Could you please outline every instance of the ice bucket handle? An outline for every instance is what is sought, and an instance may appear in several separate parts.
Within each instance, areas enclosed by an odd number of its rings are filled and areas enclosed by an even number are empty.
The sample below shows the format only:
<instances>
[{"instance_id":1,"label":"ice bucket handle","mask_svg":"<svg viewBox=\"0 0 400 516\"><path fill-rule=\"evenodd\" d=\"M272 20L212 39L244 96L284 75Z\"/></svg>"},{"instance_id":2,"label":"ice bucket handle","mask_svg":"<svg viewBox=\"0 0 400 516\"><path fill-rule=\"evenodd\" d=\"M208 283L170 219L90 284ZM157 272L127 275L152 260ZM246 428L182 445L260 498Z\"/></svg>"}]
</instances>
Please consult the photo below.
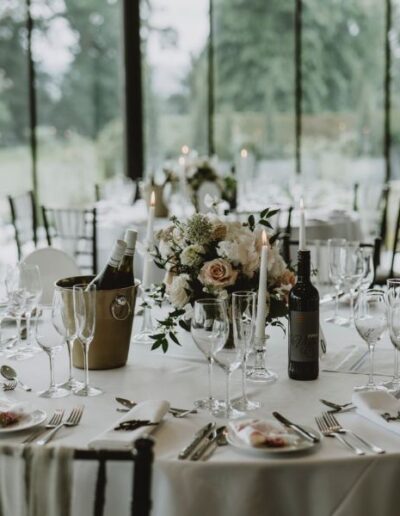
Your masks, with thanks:
<instances>
[{"instance_id":1,"label":"ice bucket handle","mask_svg":"<svg viewBox=\"0 0 400 516\"><path fill-rule=\"evenodd\" d=\"M114 319L119 321L123 321L127 319L131 315L132 311L131 305L129 301L126 296L122 295L117 295L114 299L111 304L111 313Z\"/></svg>"}]
</instances>

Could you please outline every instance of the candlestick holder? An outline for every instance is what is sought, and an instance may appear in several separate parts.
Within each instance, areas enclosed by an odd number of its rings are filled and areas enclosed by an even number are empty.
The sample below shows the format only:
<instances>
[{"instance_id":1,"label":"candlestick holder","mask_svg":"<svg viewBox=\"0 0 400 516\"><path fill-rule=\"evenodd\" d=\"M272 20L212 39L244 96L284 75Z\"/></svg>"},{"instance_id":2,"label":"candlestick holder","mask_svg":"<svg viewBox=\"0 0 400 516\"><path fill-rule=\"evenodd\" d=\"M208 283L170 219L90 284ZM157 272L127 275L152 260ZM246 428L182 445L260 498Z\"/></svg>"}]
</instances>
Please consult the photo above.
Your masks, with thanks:
<instances>
[{"instance_id":1,"label":"candlestick holder","mask_svg":"<svg viewBox=\"0 0 400 516\"><path fill-rule=\"evenodd\" d=\"M271 383L275 382L278 378L277 374L270 370L266 366L266 343L270 336L267 335L261 338L255 338L255 358L254 365L247 373L247 377L249 381L259 382L266 383Z\"/></svg>"},{"instance_id":2,"label":"candlestick holder","mask_svg":"<svg viewBox=\"0 0 400 516\"><path fill-rule=\"evenodd\" d=\"M148 293L146 289L142 289L142 299L143 301L141 306L143 310L142 317L142 323L140 332L134 335L134 341L142 343L149 343L154 342L151 337L154 333L153 320L152 320L150 299Z\"/></svg>"}]
</instances>

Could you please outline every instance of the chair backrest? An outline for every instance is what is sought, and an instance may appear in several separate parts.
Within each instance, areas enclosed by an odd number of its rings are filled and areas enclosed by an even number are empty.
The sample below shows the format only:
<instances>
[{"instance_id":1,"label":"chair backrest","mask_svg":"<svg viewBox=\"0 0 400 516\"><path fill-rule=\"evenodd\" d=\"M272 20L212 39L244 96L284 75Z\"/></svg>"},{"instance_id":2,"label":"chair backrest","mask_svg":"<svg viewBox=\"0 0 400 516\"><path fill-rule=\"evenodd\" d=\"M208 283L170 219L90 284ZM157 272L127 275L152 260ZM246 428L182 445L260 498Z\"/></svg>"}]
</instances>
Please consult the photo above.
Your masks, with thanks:
<instances>
[{"instance_id":1,"label":"chair backrest","mask_svg":"<svg viewBox=\"0 0 400 516\"><path fill-rule=\"evenodd\" d=\"M106 501L105 496L105 489L107 481L106 462L117 461L134 461L134 467L132 489L131 507L130 516L149 516L151 511L151 489L153 454L153 441L147 438L135 440L135 453L128 451L94 450L76 450L74 457L77 460L95 460L99 462L99 466L95 490L95 500L93 516L103 516Z\"/></svg>"},{"instance_id":2,"label":"chair backrest","mask_svg":"<svg viewBox=\"0 0 400 516\"><path fill-rule=\"evenodd\" d=\"M24 258L23 262L32 265L37 265L40 271L43 290L41 303L45 304L51 304L53 296L55 282L63 278L76 276L80 275L80 270L73 257L61 250L50 247L45 248L41 248L34 251Z\"/></svg>"},{"instance_id":3,"label":"chair backrest","mask_svg":"<svg viewBox=\"0 0 400 516\"><path fill-rule=\"evenodd\" d=\"M389 277L390 278L394 277L394 267L396 255L398 251L398 247L400 228L400 203L399 205L394 234L392 248L391 265L388 278Z\"/></svg>"},{"instance_id":4,"label":"chair backrest","mask_svg":"<svg viewBox=\"0 0 400 516\"><path fill-rule=\"evenodd\" d=\"M22 194L14 196L8 196L8 200L10 208L11 218L15 233L15 237L19 260L22 259L24 246L31 243L34 248L37 246L37 224L36 203L34 194L31 190Z\"/></svg>"},{"instance_id":5,"label":"chair backrest","mask_svg":"<svg viewBox=\"0 0 400 516\"><path fill-rule=\"evenodd\" d=\"M76 209L50 208L42 206L42 212L48 246L59 246L66 252L75 258L82 271L88 271L93 274L97 274L97 215L96 208L90 209Z\"/></svg>"}]
</instances>

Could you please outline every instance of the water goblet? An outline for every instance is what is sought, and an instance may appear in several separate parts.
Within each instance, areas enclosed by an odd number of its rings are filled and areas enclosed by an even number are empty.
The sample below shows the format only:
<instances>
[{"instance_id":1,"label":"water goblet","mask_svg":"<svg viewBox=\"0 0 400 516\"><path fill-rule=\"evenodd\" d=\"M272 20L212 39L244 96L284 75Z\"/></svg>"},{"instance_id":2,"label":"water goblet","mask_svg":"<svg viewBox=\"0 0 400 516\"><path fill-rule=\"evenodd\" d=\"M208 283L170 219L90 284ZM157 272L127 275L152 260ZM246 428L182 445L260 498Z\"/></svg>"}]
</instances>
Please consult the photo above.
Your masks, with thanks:
<instances>
[{"instance_id":1,"label":"water goblet","mask_svg":"<svg viewBox=\"0 0 400 516\"><path fill-rule=\"evenodd\" d=\"M226 342L229 332L229 325L225 302L214 298L205 298L196 301L194 305L193 314L191 322L191 333L196 345L206 358L208 365L208 397L195 402L195 406L199 408L205 408L213 411L217 409L218 403L212 395L212 380L213 364L214 360L213 355L213 350L217 345L219 341Z\"/></svg>"},{"instance_id":2,"label":"water goblet","mask_svg":"<svg viewBox=\"0 0 400 516\"><path fill-rule=\"evenodd\" d=\"M84 386L80 389L74 391L74 395L89 397L97 396L104 392L100 389L89 385L89 369L88 358L89 348L94 336L96 321L96 285L81 285L73 285L73 302L75 321L78 339L82 346L84 360L85 380Z\"/></svg>"},{"instance_id":3,"label":"water goblet","mask_svg":"<svg viewBox=\"0 0 400 516\"><path fill-rule=\"evenodd\" d=\"M385 387L390 393L396 393L400 391L399 364L400 334L400 278L392 278L387 280L386 302L387 308L388 325L390 340L394 347L394 370L392 379L390 381L382 383L381 386Z\"/></svg>"},{"instance_id":4,"label":"water goblet","mask_svg":"<svg viewBox=\"0 0 400 516\"><path fill-rule=\"evenodd\" d=\"M255 334L256 312L256 293L249 291L242 291L232 293L232 315L234 338L244 347L243 360L241 365L242 369L242 397L233 403L233 407L241 411L247 411L254 410L260 407L260 402L249 400L247 394L247 385L246 378L248 358L252 348Z\"/></svg>"},{"instance_id":5,"label":"water goblet","mask_svg":"<svg viewBox=\"0 0 400 516\"><path fill-rule=\"evenodd\" d=\"M339 315L339 296L341 288L343 287L342 280L340 273L340 258L342 251L346 244L346 239L336 239L328 239L328 253L329 273L329 277L335 288L335 306L333 315L325 319L326 322L331 322L335 324L342 325L346 323L346 319L340 316Z\"/></svg>"},{"instance_id":6,"label":"water goblet","mask_svg":"<svg viewBox=\"0 0 400 516\"><path fill-rule=\"evenodd\" d=\"M382 291L372 290L367 290L359 294L355 309L355 326L359 334L367 344L369 352L369 376L367 385L355 387L354 391L365 391L382 389L383 388L375 384L374 377L374 352L376 344L380 339L387 326L387 320L385 296Z\"/></svg>"},{"instance_id":7,"label":"water goblet","mask_svg":"<svg viewBox=\"0 0 400 516\"><path fill-rule=\"evenodd\" d=\"M57 331L64 339L67 346L69 367L68 380L60 386L66 389L72 391L82 388L84 384L74 378L73 371L73 347L77 337L77 330L75 321L73 301L73 288L61 288L56 285L53 298L53 306L57 306L57 312L58 316L54 323Z\"/></svg>"},{"instance_id":8,"label":"water goblet","mask_svg":"<svg viewBox=\"0 0 400 516\"><path fill-rule=\"evenodd\" d=\"M51 306L43 306L41 313L38 317L37 323L35 327L36 340L41 348L45 351L49 358L50 364L50 384L48 389L38 393L40 397L49 398L58 398L67 396L71 393L62 387L55 384L54 371L54 357L62 348L64 343L57 330L56 329L56 322L60 316L59 313L59 307L54 304Z\"/></svg>"}]
</instances>

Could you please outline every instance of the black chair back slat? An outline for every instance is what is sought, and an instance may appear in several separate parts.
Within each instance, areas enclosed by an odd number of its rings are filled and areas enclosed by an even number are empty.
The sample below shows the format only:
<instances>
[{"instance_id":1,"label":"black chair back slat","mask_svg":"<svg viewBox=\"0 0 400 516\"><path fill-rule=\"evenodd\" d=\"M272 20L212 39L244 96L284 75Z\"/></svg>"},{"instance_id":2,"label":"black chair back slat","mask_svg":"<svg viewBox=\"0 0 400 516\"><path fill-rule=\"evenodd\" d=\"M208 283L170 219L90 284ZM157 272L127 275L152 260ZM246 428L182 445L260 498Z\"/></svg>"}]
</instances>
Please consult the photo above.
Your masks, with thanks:
<instances>
[{"instance_id":1,"label":"black chair back slat","mask_svg":"<svg viewBox=\"0 0 400 516\"><path fill-rule=\"evenodd\" d=\"M35 249L38 243L37 234L37 222L36 203L33 191L28 191L28 192L15 196L8 196L9 207L10 207L11 220L14 230L15 238L19 261L23 256L23 247L27 244L32 244Z\"/></svg>"}]
</instances>

